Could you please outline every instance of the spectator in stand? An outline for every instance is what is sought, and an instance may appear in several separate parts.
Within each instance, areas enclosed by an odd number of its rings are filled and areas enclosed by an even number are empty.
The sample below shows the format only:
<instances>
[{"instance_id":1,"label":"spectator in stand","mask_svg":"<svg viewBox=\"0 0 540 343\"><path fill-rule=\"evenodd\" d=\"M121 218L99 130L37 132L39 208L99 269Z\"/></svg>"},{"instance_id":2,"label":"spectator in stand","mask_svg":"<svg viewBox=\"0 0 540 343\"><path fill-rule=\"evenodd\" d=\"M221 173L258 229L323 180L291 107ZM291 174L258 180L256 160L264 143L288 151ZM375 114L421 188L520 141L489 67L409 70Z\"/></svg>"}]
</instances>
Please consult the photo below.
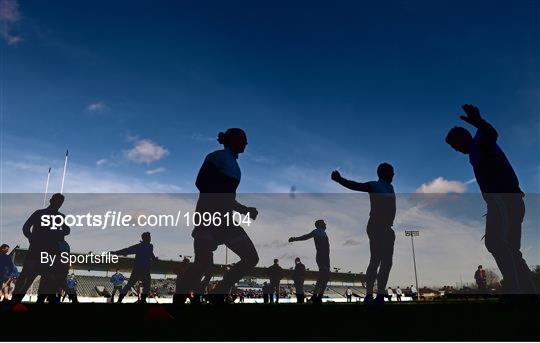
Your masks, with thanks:
<instances>
[{"instance_id":1,"label":"spectator in stand","mask_svg":"<svg viewBox=\"0 0 540 343\"><path fill-rule=\"evenodd\" d=\"M113 289L111 297L111 303L114 303L114 297L116 293L117 292L121 293L124 283L125 279L126 279L124 275L120 273L118 269L117 269L115 274L111 275L110 281L113 285Z\"/></svg>"},{"instance_id":2,"label":"spectator in stand","mask_svg":"<svg viewBox=\"0 0 540 343\"><path fill-rule=\"evenodd\" d=\"M401 302L401 298L403 293L399 286L397 286L396 293L397 301L400 302Z\"/></svg>"},{"instance_id":3,"label":"spectator in stand","mask_svg":"<svg viewBox=\"0 0 540 343\"><path fill-rule=\"evenodd\" d=\"M295 268L293 274L293 279L297 301L297 303L304 303L305 296L304 289L305 273L306 269L304 264L301 261L299 257L296 257L295 262Z\"/></svg>"},{"instance_id":4,"label":"spectator in stand","mask_svg":"<svg viewBox=\"0 0 540 343\"><path fill-rule=\"evenodd\" d=\"M387 294L388 300L389 302L392 301L393 293L393 291L391 287L388 287Z\"/></svg>"},{"instance_id":5,"label":"spectator in stand","mask_svg":"<svg viewBox=\"0 0 540 343\"><path fill-rule=\"evenodd\" d=\"M474 276L479 292L485 292L487 288L486 277L486 273L482 266L483 265L479 265L474 275Z\"/></svg>"},{"instance_id":6,"label":"spectator in stand","mask_svg":"<svg viewBox=\"0 0 540 343\"><path fill-rule=\"evenodd\" d=\"M274 294L275 296L275 302L278 303L280 294L280 282L284 274L283 270L279 265L279 260L274 258L274 264L268 268L268 274L270 281L270 293L269 291L270 299L270 303L274 303Z\"/></svg>"},{"instance_id":7,"label":"spectator in stand","mask_svg":"<svg viewBox=\"0 0 540 343\"><path fill-rule=\"evenodd\" d=\"M352 291L350 287L347 288L345 293L348 304L350 302L352 302Z\"/></svg>"}]
</instances>

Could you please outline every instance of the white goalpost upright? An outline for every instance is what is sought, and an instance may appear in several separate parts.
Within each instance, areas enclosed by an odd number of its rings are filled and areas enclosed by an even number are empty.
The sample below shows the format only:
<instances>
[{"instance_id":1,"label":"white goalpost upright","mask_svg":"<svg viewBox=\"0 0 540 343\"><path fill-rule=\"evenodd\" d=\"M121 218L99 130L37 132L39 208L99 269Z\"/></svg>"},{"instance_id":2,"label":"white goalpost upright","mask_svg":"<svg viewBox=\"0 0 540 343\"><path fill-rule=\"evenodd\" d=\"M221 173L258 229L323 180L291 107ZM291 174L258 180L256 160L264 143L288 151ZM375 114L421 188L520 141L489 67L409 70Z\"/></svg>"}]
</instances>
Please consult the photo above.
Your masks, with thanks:
<instances>
[{"instance_id":1,"label":"white goalpost upright","mask_svg":"<svg viewBox=\"0 0 540 343\"><path fill-rule=\"evenodd\" d=\"M46 181L44 197L43 202L43 206L46 206L46 202L48 191L49 184L51 171L51 168L49 167Z\"/></svg>"},{"instance_id":2,"label":"white goalpost upright","mask_svg":"<svg viewBox=\"0 0 540 343\"><path fill-rule=\"evenodd\" d=\"M64 165L63 173L61 182L61 186L60 193L63 194L64 186L64 184L67 168L68 154L68 150L66 150L65 160Z\"/></svg>"}]
</instances>

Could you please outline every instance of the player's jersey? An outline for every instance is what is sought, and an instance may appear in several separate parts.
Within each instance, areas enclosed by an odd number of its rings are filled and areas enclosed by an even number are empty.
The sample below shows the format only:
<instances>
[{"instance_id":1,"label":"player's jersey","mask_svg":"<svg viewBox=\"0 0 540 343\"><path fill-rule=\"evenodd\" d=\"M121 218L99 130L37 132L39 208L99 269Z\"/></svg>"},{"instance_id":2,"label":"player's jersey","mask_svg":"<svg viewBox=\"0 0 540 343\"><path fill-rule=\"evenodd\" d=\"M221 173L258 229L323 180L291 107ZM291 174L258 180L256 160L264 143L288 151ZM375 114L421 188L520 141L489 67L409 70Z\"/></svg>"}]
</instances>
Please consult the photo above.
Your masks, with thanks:
<instances>
[{"instance_id":1,"label":"player's jersey","mask_svg":"<svg viewBox=\"0 0 540 343\"><path fill-rule=\"evenodd\" d=\"M373 181L369 182L368 181L371 207L370 216L368 226L374 226L388 228L392 227L396 212L396 200L393 186L389 183L380 179L377 181Z\"/></svg>"},{"instance_id":2,"label":"player's jersey","mask_svg":"<svg viewBox=\"0 0 540 343\"><path fill-rule=\"evenodd\" d=\"M329 240L325 230L320 228L313 230L312 233L316 249L316 261L319 266L323 266L328 267L330 266L329 247Z\"/></svg>"}]
</instances>

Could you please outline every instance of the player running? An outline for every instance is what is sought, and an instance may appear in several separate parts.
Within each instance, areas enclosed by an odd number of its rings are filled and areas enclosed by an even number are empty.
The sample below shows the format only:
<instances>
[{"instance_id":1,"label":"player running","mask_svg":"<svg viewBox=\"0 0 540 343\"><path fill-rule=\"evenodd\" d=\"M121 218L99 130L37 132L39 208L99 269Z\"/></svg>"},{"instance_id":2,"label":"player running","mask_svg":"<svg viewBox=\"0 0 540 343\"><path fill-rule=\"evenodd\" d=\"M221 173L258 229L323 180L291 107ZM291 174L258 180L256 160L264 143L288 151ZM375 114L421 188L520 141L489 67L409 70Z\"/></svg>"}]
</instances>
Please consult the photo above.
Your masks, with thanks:
<instances>
[{"instance_id":1,"label":"player running","mask_svg":"<svg viewBox=\"0 0 540 343\"><path fill-rule=\"evenodd\" d=\"M192 291L196 294L195 299L203 292L201 279L205 275L210 275L213 263L213 253L219 245L224 245L239 256L240 260L225 275L210 295L209 300L214 303L224 303L225 296L229 294L232 286L238 281L258 263L259 259L255 246L243 228L237 224L222 220L221 226L211 226L200 225L195 227L192 233L194 240L194 262L177 285L175 303L181 305ZM215 151L207 155L197 177L196 185L200 192L195 211L204 216L204 213L218 214L223 220L227 214L232 215L234 211L244 215L249 215L250 219L256 219L258 213L256 208L243 205L236 200L236 191L241 179L241 172L237 161L239 154L243 153L247 144L247 138L245 132L238 128L230 128L225 133L219 132L218 141L225 149Z\"/></svg>"}]
</instances>

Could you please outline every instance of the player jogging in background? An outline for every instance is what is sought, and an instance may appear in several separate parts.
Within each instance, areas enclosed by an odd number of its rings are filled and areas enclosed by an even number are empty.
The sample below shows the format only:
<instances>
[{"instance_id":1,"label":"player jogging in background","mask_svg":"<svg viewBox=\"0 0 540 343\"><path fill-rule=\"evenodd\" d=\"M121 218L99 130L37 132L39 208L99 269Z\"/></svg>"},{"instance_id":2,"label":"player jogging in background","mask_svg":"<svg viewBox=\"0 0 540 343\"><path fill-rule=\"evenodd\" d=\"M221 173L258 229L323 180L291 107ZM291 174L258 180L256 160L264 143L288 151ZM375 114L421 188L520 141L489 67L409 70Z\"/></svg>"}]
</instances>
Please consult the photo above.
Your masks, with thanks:
<instances>
[{"instance_id":1,"label":"player jogging in background","mask_svg":"<svg viewBox=\"0 0 540 343\"><path fill-rule=\"evenodd\" d=\"M134 286L137 281L141 281L142 289L141 297L139 303L146 303L146 300L150 291L151 279L150 270L152 262L156 259L153 250L153 246L151 243L151 236L149 232L146 232L141 235L141 242L130 247L113 252L111 254L122 255L130 255L135 254L134 266L128 281L120 293L117 303L121 303L128 291Z\"/></svg>"},{"instance_id":2,"label":"player jogging in background","mask_svg":"<svg viewBox=\"0 0 540 343\"><path fill-rule=\"evenodd\" d=\"M389 163L381 163L377 169L378 181L374 181L363 183L348 180L342 177L338 171L333 171L331 175L331 179L343 186L349 189L369 193L370 197L371 209L367 228L367 232L370 244L370 261L366 273L366 296L363 302L367 305L374 304L380 306L384 305L384 299L386 292L386 287L392 265L395 238L395 234L392 227L396 212L396 202L394 190L392 183L394 175L394 169ZM377 297L373 300L373 290L375 281L377 281Z\"/></svg>"},{"instance_id":3,"label":"player jogging in background","mask_svg":"<svg viewBox=\"0 0 540 343\"><path fill-rule=\"evenodd\" d=\"M312 303L317 304L321 304L326 287L330 277L330 268L329 241L326 232L326 223L321 218L315 222L315 229L309 233L302 236L289 238L289 242L302 241L310 239L313 239L316 247L316 260L319 270L319 276L313 291L313 295L311 299Z\"/></svg>"}]
</instances>

